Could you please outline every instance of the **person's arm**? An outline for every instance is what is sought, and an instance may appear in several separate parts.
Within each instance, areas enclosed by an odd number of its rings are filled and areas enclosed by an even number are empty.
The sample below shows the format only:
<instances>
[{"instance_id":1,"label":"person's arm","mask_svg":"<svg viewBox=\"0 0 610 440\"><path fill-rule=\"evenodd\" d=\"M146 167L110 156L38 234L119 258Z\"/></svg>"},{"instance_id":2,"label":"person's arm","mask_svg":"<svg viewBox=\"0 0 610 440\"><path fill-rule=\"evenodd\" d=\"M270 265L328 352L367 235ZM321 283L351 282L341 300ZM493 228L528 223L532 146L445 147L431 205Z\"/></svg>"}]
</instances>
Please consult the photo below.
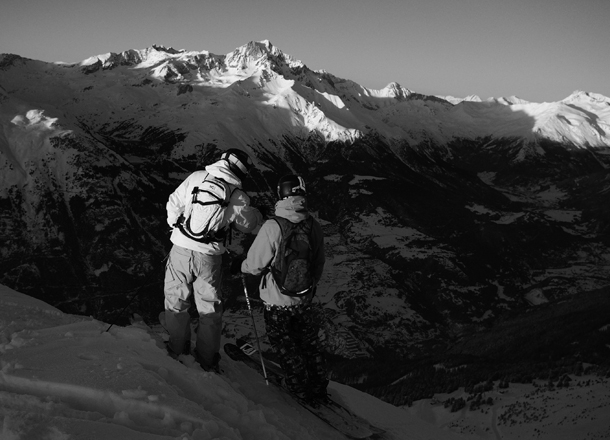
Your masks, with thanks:
<instances>
[{"instance_id":1,"label":"person's arm","mask_svg":"<svg viewBox=\"0 0 610 440\"><path fill-rule=\"evenodd\" d=\"M177 221L179 217L183 214L185 207L185 202L187 195L189 184L190 176L182 182L178 187L169 197L168 201L166 205L167 217L167 222L169 226L173 228Z\"/></svg>"},{"instance_id":2,"label":"person's arm","mask_svg":"<svg viewBox=\"0 0 610 440\"><path fill-rule=\"evenodd\" d=\"M253 243L248 251L246 259L242 262L241 269L242 273L248 273L254 275L259 275L269 266L275 256L278 236L279 232L279 226L275 220L268 220L263 225L255 238Z\"/></svg>"}]
</instances>

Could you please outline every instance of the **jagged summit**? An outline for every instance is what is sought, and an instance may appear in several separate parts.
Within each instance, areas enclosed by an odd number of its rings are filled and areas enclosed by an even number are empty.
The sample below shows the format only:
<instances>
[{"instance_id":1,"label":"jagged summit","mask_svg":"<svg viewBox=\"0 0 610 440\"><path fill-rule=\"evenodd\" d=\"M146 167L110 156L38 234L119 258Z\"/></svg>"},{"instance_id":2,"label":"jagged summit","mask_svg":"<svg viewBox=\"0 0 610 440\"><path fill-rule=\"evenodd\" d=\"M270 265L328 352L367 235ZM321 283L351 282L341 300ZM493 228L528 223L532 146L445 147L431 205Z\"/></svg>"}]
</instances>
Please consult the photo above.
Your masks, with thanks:
<instances>
[{"instance_id":1,"label":"jagged summit","mask_svg":"<svg viewBox=\"0 0 610 440\"><path fill-rule=\"evenodd\" d=\"M205 51L188 51L183 49L179 50L162 45L156 44L144 49L131 49L118 53L111 52L90 57L78 64L85 73L92 73L100 69L105 70L113 69L121 66L145 68L150 67L155 68L154 76L175 80L180 79L189 79L185 74L194 66L207 71L214 69L233 69L244 70L257 68L282 71L284 67L297 70L305 68L304 64L281 51L268 40L258 42L252 41L240 47L225 55L218 55ZM164 64L166 67L158 67Z\"/></svg>"},{"instance_id":2,"label":"jagged summit","mask_svg":"<svg viewBox=\"0 0 610 440\"><path fill-rule=\"evenodd\" d=\"M387 91L387 95L399 99L403 99L409 97L413 92L410 90L401 86L398 82L390 82L382 91Z\"/></svg>"},{"instance_id":3,"label":"jagged summit","mask_svg":"<svg viewBox=\"0 0 610 440\"><path fill-rule=\"evenodd\" d=\"M300 61L296 60L279 49L268 40L263 40L258 42L252 41L238 48L226 55L225 60L226 65L230 67L238 67L245 68L250 65L264 66L272 69L279 68L284 64L289 68L303 68L306 66Z\"/></svg>"},{"instance_id":4,"label":"jagged summit","mask_svg":"<svg viewBox=\"0 0 610 440\"><path fill-rule=\"evenodd\" d=\"M284 53L276 47L268 40L263 40L258 42L251 41L244 45L237 48L226 56L229 57L245 57L256 60L266 55L272 55L278 57L284 57Z\"/></svg>"},{"instance_id":5,"label":"jagged summit","mask_svg":"<svg viewBox=\"0 0 610 440\"><path fill-rule=\"evenodd\" d=\"M170 54L174 54L183 53L186 51L184 49L178 50L177 50L170 46L171 47L166 47L162 45L159 45L153 44L152 48L158 51L166 52Z\"/></svg>"}]
</instances>

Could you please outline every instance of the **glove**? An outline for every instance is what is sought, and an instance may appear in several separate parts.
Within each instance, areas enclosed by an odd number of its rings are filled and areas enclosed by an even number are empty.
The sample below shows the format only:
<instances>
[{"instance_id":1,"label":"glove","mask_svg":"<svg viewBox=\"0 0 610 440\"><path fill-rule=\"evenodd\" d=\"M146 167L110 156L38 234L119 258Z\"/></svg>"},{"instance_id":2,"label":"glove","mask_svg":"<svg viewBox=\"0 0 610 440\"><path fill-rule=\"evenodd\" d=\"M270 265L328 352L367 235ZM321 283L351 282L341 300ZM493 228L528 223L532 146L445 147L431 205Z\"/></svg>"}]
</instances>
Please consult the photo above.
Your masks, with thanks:
<instances>
[{"instance_id":1,"label":"glove","mask_svg":"<svg viewBox=\"0 0 610 440\"><path fill-rule=\"evenodd\" d=\"M236 275L241 273L241 265L244 260L245 260L245 256L241 255L239 255L234 258L231 263L230 270L231 275Z\"/></svg>"},{"instance_id":2,"label":"glove","mask_svg":"<svg viewBox=\"0 0 610 440\"><path fill-rule=\"evenodd\" d=\"M184 219L185 219L183 214L180 214L176 221L173 225L171 225L172 228L176 227L181 224L183 223Z\"/></svg>"}]
</instances>

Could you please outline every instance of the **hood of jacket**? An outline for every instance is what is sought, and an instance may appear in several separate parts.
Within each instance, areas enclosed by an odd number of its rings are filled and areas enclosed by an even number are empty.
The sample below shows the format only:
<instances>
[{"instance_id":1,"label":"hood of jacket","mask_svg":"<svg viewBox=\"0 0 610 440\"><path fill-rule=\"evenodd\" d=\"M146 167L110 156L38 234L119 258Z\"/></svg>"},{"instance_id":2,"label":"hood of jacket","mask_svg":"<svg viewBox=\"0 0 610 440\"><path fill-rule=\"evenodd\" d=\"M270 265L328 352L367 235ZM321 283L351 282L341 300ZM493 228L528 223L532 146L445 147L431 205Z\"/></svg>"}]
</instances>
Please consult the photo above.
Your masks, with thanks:
<instances>
[{"instance_id":1,"label":"hood of jacket","mask_svg":"<svg viewBox=\"0 0 610 440\"><path fill-rule=\"evenodd\" d=\"M205 167L205 170L213 176L220 179L241 189L242 183L240 179L236 177L234 173L230 171L228 162L225 160L220 160L216 162Z\"/></svg>"},{"instance_id":2,"label":"hood of jacket","mask_svg":"<svg viewBox=\"0 0 610 440\"><path fill-rule=\"evenodd\" d=\"M305 197L301 196L291 196L277 202L275 206L275 215L285 218L294 223L297 223L302 221L309 217L309 213L307 209L307 203Z\"/></svg>"}]
</instances>

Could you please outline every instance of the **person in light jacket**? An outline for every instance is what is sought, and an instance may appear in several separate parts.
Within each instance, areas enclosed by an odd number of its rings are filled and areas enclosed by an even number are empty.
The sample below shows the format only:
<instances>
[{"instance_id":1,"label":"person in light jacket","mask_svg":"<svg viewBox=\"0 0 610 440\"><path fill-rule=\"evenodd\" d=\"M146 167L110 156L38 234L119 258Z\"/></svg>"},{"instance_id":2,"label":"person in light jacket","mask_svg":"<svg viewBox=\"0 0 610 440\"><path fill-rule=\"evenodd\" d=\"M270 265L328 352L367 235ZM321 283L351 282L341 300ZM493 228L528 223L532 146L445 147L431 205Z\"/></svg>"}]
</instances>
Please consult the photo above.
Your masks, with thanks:
<instances>
[{"instance_id":1,"label":"person in light jacket","mask_svg":"<svg viewBox=\"0 0 610 440\"><path fill-rule=\"evenodd\" d=\"M202 243L189 235L183 225L185 207L192 198L194 191L209 175L226 183L231 194L220 224L220 230L226 234L231 225L243 233L257 233L263 222L263 217L257 209L251 206L249 198L242 188L242 183L252 165L248 154L238 149L229 149L221 155L221 159L188 176L169 197L166 207L168 224L173 228L170 240L173 244L167 261L164 286L166 327L170 335L167 352L174 358L189 350L190 342L190 317L188 312L193 296L199 316L196 338L196 345L193 355L205 371L218 370L219 353L223 310L221 294L222 254L226 251L222 239Z\"/></svg>"},{"instance_id":2,"label":"person in light jacket","mask_svg":"<svg viewBox=\"0 0 610 440\"><path fill-rule=\"evenodd\" d=\"M311 402L323 400L327 397L326 389L328 384L326 367L318 336L319 322L316 318L319 308L312 303L316 285L322 276L325 260L323 234L320 224L313 218L307 210L305 182L300 175L287 175L280 179L278 185L278 195L280 199L275 205L275 216L284 218L293 223L312 221L310 241L311 249L313 285L306 294L298 297L285 295L277 284L269 267L277 255L282 235L281 227L278 222L272 218L266 221L261 228L240 267L241 272L254 275L263 274L260 284L260 296L265 304L264 316L267 333L274 351L279 355L280 363L285 374L286 385L291 392L299 397Z\"/></svg>"}]
</instances>

